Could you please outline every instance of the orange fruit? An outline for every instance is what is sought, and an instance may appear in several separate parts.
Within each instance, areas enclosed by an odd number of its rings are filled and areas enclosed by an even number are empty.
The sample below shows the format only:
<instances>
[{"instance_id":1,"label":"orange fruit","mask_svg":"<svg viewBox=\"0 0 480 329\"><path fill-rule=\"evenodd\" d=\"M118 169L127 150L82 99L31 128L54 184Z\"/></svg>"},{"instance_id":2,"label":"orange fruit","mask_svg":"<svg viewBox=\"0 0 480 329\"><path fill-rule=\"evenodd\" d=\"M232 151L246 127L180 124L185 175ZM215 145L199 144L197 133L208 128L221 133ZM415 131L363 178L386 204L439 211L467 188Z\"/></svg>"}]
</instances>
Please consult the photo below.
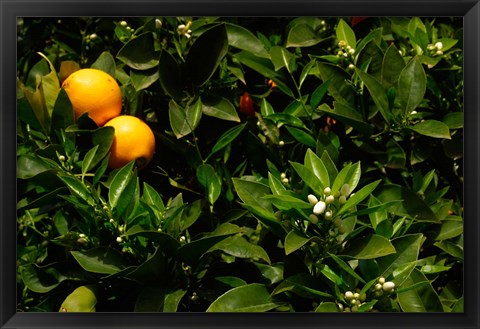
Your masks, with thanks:
<instances>
[{"instance_id":1,"label":"orange fruit","mask_svg":"<svg viewBox=\"0 0 480 329\"><path fill-rule=\"evenodd\" d=\"M119 168L125 165L131 161L136 159L136 163L139 169L143 168L152 160L155 149L155 138L153 133L149 126L143 121L135 116L125 115L121 115L110 120L104 125L113 127L115 131L112 145L110 150L109 167L112 169Z\"/></svg>"},{"instance_id":2,"label":"orange fruit","mask_svg":"<svg viewBox=\"0 0 480 329\"><path fill-rule=\"evenodd\" d=\"M78 70L69 75L62 84L62 88L66 91L74 110L76 119L86 112L95 122L98 126L102 126L109 120L121 114L122 105L122 96L120 88L114 78L107 73L101 70L88 68Z\"/></svg>"},{"instance_id":3,"label":"orange fruit","mask_svg":"<svg viewBox=\"0 0 480 329\"><path fill-rule=\"evenodd\" d=\"M253 100L246 90L240 98L240 111L245 114L249 116L255 116L255 112Z\"/></svg>"}]
</instances>

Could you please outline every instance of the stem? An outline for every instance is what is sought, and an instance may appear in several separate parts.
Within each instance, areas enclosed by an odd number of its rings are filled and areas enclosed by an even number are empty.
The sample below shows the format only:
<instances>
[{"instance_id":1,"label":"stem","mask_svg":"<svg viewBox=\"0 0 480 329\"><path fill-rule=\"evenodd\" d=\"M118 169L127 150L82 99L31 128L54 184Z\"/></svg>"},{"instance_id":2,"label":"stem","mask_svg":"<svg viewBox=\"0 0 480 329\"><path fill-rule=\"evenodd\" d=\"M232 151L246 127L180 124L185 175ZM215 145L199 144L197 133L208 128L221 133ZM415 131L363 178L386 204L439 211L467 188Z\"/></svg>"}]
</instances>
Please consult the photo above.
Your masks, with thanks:
<instances>
[{"instance_id":1,"label":"stem","mask_svg":"<svg viewBox=\"0 0 480 329\"><path fill-rule=\"evenodd\" d=\"M313 120L312 115L313 117L313 109L311 113L309 113L309 112L304 101L304 99L299 86L294 78L292 74L290 74L291 77L296 89L299 99L300 102L302 106L302 108L309 120L311 127L312 132L314 136L317 136L317 132Z\"/></svg>"}]
</instances>

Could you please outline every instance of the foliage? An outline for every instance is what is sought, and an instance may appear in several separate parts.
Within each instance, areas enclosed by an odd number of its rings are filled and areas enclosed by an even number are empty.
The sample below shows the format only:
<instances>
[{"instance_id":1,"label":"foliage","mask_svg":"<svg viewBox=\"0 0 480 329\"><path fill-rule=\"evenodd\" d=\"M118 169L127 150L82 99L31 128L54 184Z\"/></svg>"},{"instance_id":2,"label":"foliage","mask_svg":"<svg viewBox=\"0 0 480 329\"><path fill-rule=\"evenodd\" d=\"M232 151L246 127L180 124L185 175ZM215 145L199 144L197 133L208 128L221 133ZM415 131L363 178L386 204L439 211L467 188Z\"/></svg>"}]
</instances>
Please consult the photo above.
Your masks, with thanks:
<instances>
[{"instance_id":1,"label":"foliage","mask_svg":"<svg viewBox=\"0 0 480 329\"><path fill-rule=\"evenodd\" d=\"M238 311L317 312L459 312L463 311L463 171L463 63L461 19L448 18L318 18L314 17L280 18L155 17L122 19L123 18L19 18L17 116L18 309L23 311L224 312ZM97 126L86 114L75 122L69 98L60 86L69 71L82 67L98 68L114 76L121 86L124 113L145 120L156 134L156 153L151 163L140 171L133 162L117 170L107 168L113 128Z\"/></svg>"}]
</instances>

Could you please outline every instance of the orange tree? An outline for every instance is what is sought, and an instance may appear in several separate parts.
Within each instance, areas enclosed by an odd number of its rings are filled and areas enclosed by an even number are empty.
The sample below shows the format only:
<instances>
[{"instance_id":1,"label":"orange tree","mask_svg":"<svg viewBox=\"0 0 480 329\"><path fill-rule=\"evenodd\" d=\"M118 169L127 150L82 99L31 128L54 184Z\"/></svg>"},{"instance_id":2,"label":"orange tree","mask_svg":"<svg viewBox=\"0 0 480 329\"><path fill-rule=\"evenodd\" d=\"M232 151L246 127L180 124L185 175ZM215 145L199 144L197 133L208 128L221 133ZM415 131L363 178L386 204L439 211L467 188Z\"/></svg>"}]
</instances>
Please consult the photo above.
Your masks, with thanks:
<instances>
[{"instance_id":1,"label":"orange tree","mask_svg":"<svg viewBox=\"0 0 480 329\"><path fill-rule=\"evenodd\" d=\"M164 311L272 311L367 312L373 311L444 312L463 311L463 230L462 207L463 89L462 20L447 18L316 18L270 18L150 17L146 18L19 18L17 116L18 309L24 311ZM87 68L101 70L121 87L122 105L120 115L138 118L146 132L97 121L91 112L75 114L76 102L113 101L108 91L98 87L70 90L62 82L75 72ZM117 167L108 163L127 154L131 156ZM112 111L102 104L97 111ZM123 140L122 147L111 147Z\"/></svg>"}]
</instances>

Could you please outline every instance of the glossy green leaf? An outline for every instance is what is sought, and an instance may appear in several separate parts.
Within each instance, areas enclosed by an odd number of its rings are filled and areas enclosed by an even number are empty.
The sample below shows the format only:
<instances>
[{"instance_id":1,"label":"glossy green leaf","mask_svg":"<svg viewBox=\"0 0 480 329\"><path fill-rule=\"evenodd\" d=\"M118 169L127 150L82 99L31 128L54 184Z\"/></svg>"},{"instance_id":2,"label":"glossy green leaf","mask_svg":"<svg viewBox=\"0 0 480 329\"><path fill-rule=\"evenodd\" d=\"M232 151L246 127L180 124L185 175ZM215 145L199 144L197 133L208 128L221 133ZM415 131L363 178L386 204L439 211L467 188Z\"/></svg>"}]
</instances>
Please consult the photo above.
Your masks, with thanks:
<instances>
[{"instance_id":1,"label":"glossy green leaf","mask_svg":"<svg viewBox=\"0 0 480 329\"><path fill-rule=\"evenodd\" d=\"M116 76L116 65L115 60L111 53L107 51L103 51L100 55L90 67L93 68L101 70L107 73L113 77L115 78Z\"/></svg>"},{"instance_id":2,"label":"glossy green leaf","mask_svg":"<svg viewBox=\"0 0 480 329\"><path fill-rule=\"evenodd\" d=\"M391 254L396 252L394 247L391 242L387 239L381 236L373 234L368 236L357 239L347 243L347 245L342 253L342 255L350 256L356 259L372 259L377 258Z\"/></svg>"},{"instance_id":3,"label":"glossy green leaf","mask_svg":"<svg viewBox=\"0 0 480 329\"><path fill-rule=\"evenodd\" d=\"M119 202L122 194L127 187L134 176L133 168L134 164L134 161L132 161L120 169L114 176L110 185L109 192L108 197L109 195L109 201L111 208L115 208Z\"/></svg>"},{"instance_id":4,"label":"glossy green leaf","mask_svg":"<svg viewBox=\"0 0 480 329\"><path fill-rule=\"evenodd\" d=\"M145 70L153 68L159 64L159 55L154 46L154 38L152 33L146 32L129 40L119 51L116 57L121 61L130 67L137 70Z\"/></svg>"},{"instance_id":5,"label":"glossy green leaf","mask_svg":"<svg viewBox=\"0 0 480 329\"><path fill-rule=\"evenodd\" d=\"M314 174L321 182L323 187L330 187L330 182L329 175L328 171L323 162L311 149L308 149L305 155L304 162L305 167L311 170Z\"/></svg>"},{"instance_id":6,"label":"glossy green leaf","mask_svg":"<svg viewBox=\"0 0 480 329\"><path fill-rule=\"evenodd\" d=\"M391 115L388 102L387 95L380 81L375 78L367 73L365 73L358 69L356 69L356 72L367 88L373 100L385 121L388 122L390 121L390 117Z\"/></svg>"},{"instance_id":7,"label":"glossy green leaf","mask_svg":"<svg viewBox=\"0 0 480 329\"><path fill-rule=\"evenodd\" d=\"M412 262L416 262L418 258L419 252L422 242L423 236L420 232L416 234L410 234L399 237L391 241L396 251L395 253L387 256L383 257L377 259L377 263L382 276L387 277L389 276L399 267Z\"/></svg>"},{"instance_id":8,"label":"glossy green leaf","mask_svg":"<svg viewBox=\"0 0 480 329\"><path fill-rule=\"evenodd\" d=\"M447 220L443 220L441 226L440 231L434 240L438 241L450 239L454 238L458 236L463 233L464 227L463 222L461 221Z\"/></svg>"},{"instance_id":9,"label":"glossy green leaf","mask_svg":"<svg viewBox=\"0 0 480 329\"><path fill-rule=\"evenodd\" d=\"M251 243L241 236L237 235L234 235L223 240L217 243L207 251L210 252L217 250L223 251L225 253L235 257L249 259L259 259L264 261L270 265L270 260L269 256L265 250L260 246Z\"/></svg>"},{"instance_id":10,"label":"glossy green leaf","mask_svg":"<svg viewBox=\"0 0 480 329\"><path fill-rule=\"evenodd\" d=\"M49 117L51 117L58 95L60 91L60 84L57 73L54 66L51 62L46 56L41 53L37 53L47 61L49 65L50 72L47 74L41 77L41 81L38 86L38 90L40 91L43 96L43 101L45 104Z\"/></svg>"},{"instance_id":11,"label":"glossy green leaf","mask_svg":"<svg viewBox=\"0 0 480 329\"><path fill-rule=\"evenodd\" d=\"M18 271L21 279L25 285L28 289L34 292L43 294L48 292L56 288L62 281L54 276L48 275L49 274L45 271L38 269L33 265L23 265L18 267Z\"/></svg>"},{"instance_id":12,"label":"glossy green leaf","mask_svg":"<svg viewBox=\"0 0 480 329\"><path fill-rule=\"evenodd\" d=\"M209 158L216 153L232 143L243 131L246 125L247 124L242 124L233 127L221 135L213 147L207 159Z\"/></svg>"},{"instance_id":13,"label":"glossy green leaf","mask_svg":"<svg viewBox=\"0 0 480 329\"><path fill-rule=\"evenodd\" d=\"M300 129L293 127L286 126L287 131L299 142L308 146L312 148L316 148L316 143L315 139L311 136L311 134L301 129Z\"/></svg>"},{"instance_id":14,"label":"glossy green leaf","mask_svg":"<svg viewBox=\"0 0 480 329\"><path fill-rule=\"evenodd\" d=\"M450 112L444 116L442 121L447 125L449 129L460 129L464 127L464 113L462 112Z\"/></svg>"},{"instance_id":15,"label":"glossy green leaf","mask_svg":"<svg viewBox=\"0 0 480 329\"><path fill-rule=\"evenodd\" d=\"M345 213L350 209L354 207L364 200L366 198L374 191L379 184L381 180L377 180L377 181L371 183L365 186L354 194L349 197L346 202L339 210L336 214L336 216L340 216Z\"/></svg>"},{"instance_id":16,"label":"glossy green leaf","mask_svg":"<svg viewBox=\"0 0 480 329\"><path fill-rule=\"evenodd\" d=\"M412 130L419 134L435 138L440 138L451 139L449 128L446 124L440 121L434 120L425 120L407 128Z\"/></svg>"},{"instance_id":17,"label":"glossy green leaf","mask_svg":"<svg viewBox=\"0 0 480 329\"><path fill-rule=\"evenodd\" d=\"M269 187L263 184L247 180L236 178L232 178L233 183L236 191L239 197L245 204L259 207L264 209L268 211L268 212L272 212L271 202L263 197L269 194L270 190Z\"/></svg>"},{"instance_id":18,"label":"glossy green leaf","mask_svg":"<svg viewBox=\"0 0 480 329\"><path fill-rule=\"evenodd\" d=\"M346 272L351 276L359 281L363 283L366 283L364 279L357 274L351 267L351 266L344 261L339 257L333 254L329 253L329 255L340 267L342 269Z\"/></svg>"},{"instance_id":19,"label":"glossy green leaf","mask_svg":"<svg viewBox=\"0 0 480 329\"><path fill-rule=\"evenodd\" d=\"M209 164L203 164L197 167L196 174L197 178L200 184L207 190L207 194L209 202L213 205L220 195L222 189L222 185L221 178L217 174L214 167Z\"/></svg>"},{"instance_id":20,"label":"glossy green leaf","mask_svg":"<svg viewBox=\"0 0 480 329\"><path fill-rule=\"evenodd\" d=\"M189 77L194 86L199 87L205 84L215 72L218 66L226 54L228 49L228 40L226 28L224 24L220 24L211 28L202 33L194 42L189 51L185 66Z\"/></svg>"},{"instance_id":21,"label":"glossy green leaf","mask_svg":"<svg viewBox=\"0 0 480 329\"><path fill-rule=\"evenodd\" d=\"M354 191L360 180L361 174L361 166L359 161L355 163L347 166L341 169L331 187L331 192L333 195L340 191L341 187L345 184L348 184L350 188L350 192Z\"/></svg>"},{"instance_id":22,"label":"glossy green leaf","mask_svg":"<svg viewBox=\"0 0 480 329\"><path fill-rule=\"evenodd\" d=\"M88 171L91 168L94 157L99 147L99 145L95 145L94 147L87 152L82 162L82 179L84 176Z\"/></svg>"},{"instance_id":23,"label":"glossy green leaf","mask_svg":"<svg viewBox=\"0 0 480 329\"><path fill-rule=\"evenodd\" d=\"M280 46L273 46L270 50L270 55L275 71L277 71L284 67L286 68L289 73L292 73L295 69L295 56L285 48L284 48Z\"/></svg>"},{"instance_id":24,"label":"glossy green leaf","mask_svg":"<svg viewBox=\"0 0 480 329\"><path fill-rule=\"evenodd\" d=\"M113 142L114 134L114 128L109 126L103 127L97 129L93 131L92 136L92 145L99 145L95 155L92 159L89 169L91 169L97 165L110 151L111 146Z\"/></svg>"},{"instance_id":25,"label":"glossy green leaf","mask_svg":"<svg viewBox=\"0 0 480 329\"><path fill-rule=\"evenodd\" d=\"M96 311L95 307L97 303L97 295L96 297L97 290L96 286L92 285L85 285L77 288L65 298L60 307L59 312L94 312Z\"/></svg>"},{"instance_id":26,"label":"glossy green leaf","mask_svg":"<svg viewBox=\"0 0 480 329\"><path fill-rule=\"evenodd\" d=\"M267 195L263 198L267 199L280 210L289 210L293 208L300 209L310 209L312 208L311 204L302 200L295 196L286 194L283 194L279 195Z\"/></svg>"},{"instance_id":27,"label":"glossy green leaf","mask_svg":"<svg viewBox=\"0 0 480 329\"><path fill-rule=\"evenodd\" d=\"M72 105L64 89L61 89L56 100L52 113L51 129L53 130L64 129L70 125L74 124L74 113Z\"/></svg>"},{"instance_id":28,"label":"glossy green leaf","mask_svg":"<svg viewBox=\"0 0 480 329\"><path fill-rule=\"evenodd\" d=\"M325 96L330 86L332 80L327 80L318 86L312 94L311 93L310 106L313 108L315 108L321 103Z\"/></svg>"},{"instance_id":29,"label":"glossy green leaf","mask_svg":"<svg viewBox=\"0 0 480 329\"><path fill-rule=\"evenodd\" d=\"M336 101L334 103L334 107L332 110L327 104L323 104L317 109L320 111L325 113L341 122L349 125L360 132L366 135L371 135L372 127L368 123L364 121L360 113L349 104L342 102Z\"/></svg>"},{"instance_id":30,"label":"glossy green leaf","mask_svg":"<svg viewBox=\"0 0 480 329\"><path fill-rule=\"evenodd\" d=\"M240 119L238 115L237 111L232 103L226 98L220 97L206 96L208 97L202 98L202 110L203 114L223 120L236 122L240 122Z\"/></svg>"},{"instance_id":31,"label":"glossy green leaf","mask_svg":"<svg viewBox=\"0 0 480 329\"><path fill-rule=\"evenodd\" d=\"M277 123L281 123L289 125L294 127L305 128L307 128L306 127L302 120L296 116L290 114L284 113L274 113L263 117L266 119L271 120Z\"/></svg>"},{"instance_id":32,"label":"glossy green leaf","mask_svg":"<svg viewBox=\"0 0 480 329\"><path fill-rule=\"evenodd\" d=\"M70 253L82 268L88 272L104 274L113 274L120 271L126 267L127 267L127 264L123 257L119 252L114 249L107 247L99 247L85 251L70 251Z\"/></svg>"},{"instance_id":33,"label":"glossy green leaf","mask_svg":"<svg viewBox=\"0 0 480 329\"><path fill-rule=\"evenodd\" d=\"M187 105L184 109L180 106L172 99L169 104L169 117L170 125L177 139L179 139L189 134L194 131L200 122L201 117L202 113L202 103L199 98L194 104Z\"/></svg>"},{"instance_id":34,"label":"glossy green leaf","mask_svg":"<svg viewBox=\"0 0 480 329\"><path fill-rule=\"evenodd\" d=\"M78 179L76 177L63 175L59 175L58 177L62 180L71 192L73 194L79 197L86 202L91 205L94 205L94 201L90 193L87 189L85 185Z\"/></svg>"},{"instance_id":35,"label":"glossy green leaf","mask_svg":"<svg viewBox=\"0 0 480 329\"><path fill-rule=\"evenodd\" d=\"M337 40L339 41L343 40L348 45L354 49L356 48L356 39L355 34L351 27L342 19L340 18L339 22L337 26L336 31Z\"/></svg>"},{"instance_id":36,"label":"glossy green leaf","mask_svg":"<svg viewBox=\"0 0 480 329\"><path fill-rule=\"evenodd\" d=\"M288 32L286 44L286 48L295 47L309 47L317 44L321 42L322 40L312 28L312 27L306 24L297 24L291 28Z\"/></svg>"},{"instance_id":37,"label":"glossy green leaf","mask_svg":"<svg viewBox=\"0 0 480 329\"><path fill-rule=\"evenodd\" d=\"M159 74L159 81L161 86L165 92L176 100L181 100L184 96L183 92L184 84L183 79L179 65L173 56L166 50L161 50L158 68Z\"/></svg>"},{"instance_id":38,"label":"glossy green leaf","mask_svg":"<svg viewBox=\"0 0 480 329\"><path fill-rule=\"evenodd\" d=\"M400 75L406 64L403 58L395 44L392 44L386 51L383 58L381 74L381 80L385 88L386 89L397 86L398 80Z\"/></svg>"},{"instance_id":39,"label":"glossy green leaf","mask_svg":"<svg viewBox=\"0 0 480 329\"><path fill-rule=\"evenodd\" d=\"M284 195L288 193L285 187L278 178L273 175L273 174L269 172L268 175L269 183L270 191L271 189L273 195Z\"/></svg>"},{"instance_id":40,"label":"glossy green leaf","mask_svg":"<svg viewBox=\"0 0 480 329\"><path fill-rule=\"evenodd\" d=\"M338 101L341 101L348 104L352 104L354 97L354 91L351 85L347 83L351 78L344 70L332 64L318 62L317 67L321 78L323 82L330 81L331 82L328 88L329 93Z\"/></svg>"},{"instance_id":41,"label":"glossy green leaf","mask_svg":"<svg viewBox=\"0 0 480 329\"><path fill-rule=\"evenodd\" d=\"M325 312L327 313L340 312L340 311L337 304L333 302L321 302L317 308L316 307L315 312Z\"/></svg>"},{"instance_id":42,"label":"glossy green leaf","mask_svg":"<svg viewBox=\"0 0 480 329\"><path fill-rule=\"evenodd\" d=\"M298 233L298 232L291 230L287 235L285 239L284 244L285 254L288 255L294 252L311 242L316 241L320 242L318 237L311 237L309 238L305 236Z\"/></svg>"},{"instance_id":43,"label":"glossy green leaf","mask_svg":"<svg viewBox=\"0 0 480 329\"><path fill-rule=\"evenodd\" d=\"M250 284L231 289L219 297L207 308L206 312L265 312L277 307L279 306L273 302L269 292L263 284L255 283Z\"/></svg>"},{"instance_id":44,"label":"glossy green leaf","mask_svg":"<svg viewBox=\"0 0 480 329\"><path fill-rule=\"evenodd\" d=\"M358 54L355 65L360 68L371 76L379 80L381 76L382 63L384 56L383 52L378 45L377 41L371 39Z\"/></svg>"},{"instance_id":45,"label":"glossy green leaf","mask_svg":"<svg viewBox=\"0 0 480 329\"><path fill-rule=\"evenodd\" d=\"M139 91L147 88L157 81L159 78L159 72L158 67L156 67L151 69L139 71L140 70L131 70L130 73L130 77L132 84L134 87L136 91Z\"/></svg>"},{"instance_id":46,"label":"glossy green leaf","mask_svg":"<svg viewBox=\"0 0 480 329\"><path fill-rule=\"evenodd\" d=\"M300 296L308 298L316 298L320 297L325 298L329 298L333 297L330 294L323 291L324 290L320 285L318 279L313 277L309 274L305 273L299 273L288 277L277 286L272 293L272 296L282 293L287 292L292 292Z\"/></svg>"},{"instance_id":47,"label":"glossy green leaf","mask_svg":"<svg viewBox=\"0 0 480 329\"><path fill-rule=\"evenodd\" d=\"M398 82L397 94L404 116L416 109L423 99L426 91L426 74L418 57L413 57L402 70L399 77Z\"/></svg>"},{"instance_id":48,"label":"glossy green leaf","mask_svg":"<svg viewBox=\"0 0 480 329\"><path fill-rule=\"evenodd\" d=\"M165 208L163 201L159 193L150 185L147 182L143 182L143 191L142 200L146 202L148 204L157 208L162 212Z\"/></svg>"},{"instance_id":49,"label":"glossy green leaf","mask_svg":"<svg viewBox=\"0 0 480 329\"><path fill-rule=\"evenodd\" d=\"M415 269L411 272L410 276L403 284L403 286L410 286L415 284L424 283L416 289L415 289L400 293L398 293L398 300L401 307L404 312L443 312L443 308L439 298L433 287L428 281L428 280L420 271Z\"/></svg>"},{"instance_id":50,"label":"glossy green leaf","mask_svg":"<svg viewBox=\"0 0 480 329\"><path fill-rule=\"evenodd\" d=\"M262 42L251 32L247 29L238 25L227 23L225 25L227 33L228 41L229 46L250 52L259 57L269 58L269 55Z\"/></svg>"},{"instance_id":51,"label":"glossy green leaf","mask_svg":"<svg viewBox=\"0 0 480 329\"><path fill-rule=\"evenodd\" d=\"M179 304L181 300L185 295L187 291L181 289L170 291L166 288L155 284L145 286L139 294L136 301L134 311L137 312L176 312Z\"/></svg>"},{"instance_id":52,"label":"glossy green leaf","mask_svg":"<svg viewBox=\"0 0 480 329\"><path fill-rule=\"evenodd\" d=\"M317 177L313 171L306 166L303 165L299 163L290 161L291 166L292 166L295 171L307 186L317 195L323 195L323 191L326 186L323 185L321 180Z\"/></svg>"}]
</instances>

